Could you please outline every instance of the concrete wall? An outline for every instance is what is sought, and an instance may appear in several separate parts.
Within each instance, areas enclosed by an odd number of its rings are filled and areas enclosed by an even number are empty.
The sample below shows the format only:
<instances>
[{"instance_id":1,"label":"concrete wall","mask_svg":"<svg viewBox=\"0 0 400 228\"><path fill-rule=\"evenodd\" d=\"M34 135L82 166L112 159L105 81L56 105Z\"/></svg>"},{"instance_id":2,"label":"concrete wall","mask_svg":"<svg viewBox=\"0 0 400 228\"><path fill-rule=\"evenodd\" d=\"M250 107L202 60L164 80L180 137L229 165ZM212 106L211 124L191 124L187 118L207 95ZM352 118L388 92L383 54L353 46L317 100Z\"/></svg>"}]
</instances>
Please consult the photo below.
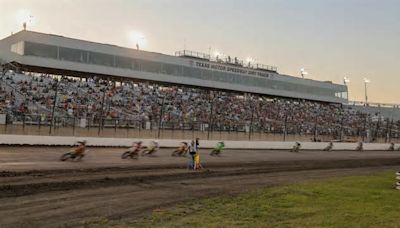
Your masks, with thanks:
<instances>
[{"instance_id":1,"label":"concrete wall","mask_svg":"<svg viewBox=\"0 0 400 228\"><path fill-rule=\"evenodd\" d=\"M77 137L47 136L33 136L11 135L0 135L0 145L28 145L59 146L71 146L80 140L86 140L88 146L122 147L128 147L135 141L143 141L144 145L148 145L150 141L155 139L137 139L117 138ZM226 147L228 149L263 149L287 150L292 148L295 142L276 142L260 141L256 142L242 141L225 141ZM329 143L324 143L302 142L302 149L307 150L323 150ZM390 144L367 143L363 145L365 150L388 150ZM334 143L334 147L333 150L355 150L357 143ZM174 140L160 139L162 140L157 140L161 147L168 147L172 148L177 147L182 140ZM213 148L218 141L214 140L201 140L200 143L201 148ZM396 148L400 146L400 144L396 144Z\"/></svg>"}]
</instances>

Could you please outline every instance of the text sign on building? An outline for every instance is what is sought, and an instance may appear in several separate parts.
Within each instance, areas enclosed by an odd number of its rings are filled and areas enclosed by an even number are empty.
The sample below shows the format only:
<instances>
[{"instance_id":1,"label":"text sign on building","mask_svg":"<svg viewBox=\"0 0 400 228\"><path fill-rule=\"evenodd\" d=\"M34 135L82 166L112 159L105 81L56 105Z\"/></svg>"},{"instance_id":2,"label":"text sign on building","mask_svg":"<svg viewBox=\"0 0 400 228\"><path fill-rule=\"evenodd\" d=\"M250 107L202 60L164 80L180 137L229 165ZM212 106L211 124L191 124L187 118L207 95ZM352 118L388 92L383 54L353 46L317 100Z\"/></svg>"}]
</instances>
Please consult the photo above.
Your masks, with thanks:
<instances>
[{"instance_id":1,"label":"text sign on building","mask_svg":"<svg viewBox=\"0 0 400 228\"><path fill-rule=\"evenodd\" d=\"M197 61L191 61L191 65L192 65L198 68L204 68L212 70L216 70L220 71L236 73L241 74L245 74L254 76L269 77L271 75L265 72L258 71L242 68L233 67L219 64L209 63Z\"/></svg>"}]
</instances>

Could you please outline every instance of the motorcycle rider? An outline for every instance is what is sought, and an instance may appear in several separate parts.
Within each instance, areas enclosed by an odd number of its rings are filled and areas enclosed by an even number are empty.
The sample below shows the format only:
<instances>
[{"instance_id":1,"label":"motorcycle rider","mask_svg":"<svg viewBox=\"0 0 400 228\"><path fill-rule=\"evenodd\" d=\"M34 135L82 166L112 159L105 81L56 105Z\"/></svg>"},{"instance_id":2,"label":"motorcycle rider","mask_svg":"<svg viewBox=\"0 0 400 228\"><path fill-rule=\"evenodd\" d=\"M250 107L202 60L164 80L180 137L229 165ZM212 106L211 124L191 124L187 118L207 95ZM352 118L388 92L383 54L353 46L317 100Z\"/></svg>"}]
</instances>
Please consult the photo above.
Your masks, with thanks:
<instances>
[{"instance_id":1,"label":"motorcycle rider","mask_svg":"<svg viewBox=\"0 0 400 228\"><path fill-rule=\"evenodd\" d=\"M333 147L333 142L329 142L328 146L324 148L324 151L332 151Z\"/></svg>"},{"instance_id":2,"label":"motorcycle rider","mask_svg":"<svg viewBox=\"0 0 400 228\"><path fill-rule=\"evenodd\" d=\"M301 143L298 142L297 141L291 150L291 152L299 152L301 148Z\"/></svg>"},{"instance_id":3,"label":"motorcycle rider","mask_svg":"<svg viewBox=\"0 0 400 228\"><path fill-rule=\"evenodd\" d=\"M389 151L394 151L395 149L395 145L392 141L390 144Z\"/></svg>"},{"instance_id":4,"label":"motorcycle rider","mask_svg":"<svg viewBox=\"0 0 400 228\"><path fill-rule=\"evenodd\" d=\"M217 155L217 156L221 154L221 153L224 149L225 145L223 141L219 142L218 142L216 146L213 150L210 155L212 156Z\"/></svg>"},{"instance_id":5,"label":"motorcycle rider","mask_svg":"<svg viewBox=\"0 0 400 228\"><path fill-rule=\"evenodd\" d=\"M131 145L133 146L129 148L128 151L132 154L138 154L139 152L142 148L142 141L137 141L139 142L135 142Z\"/></svg>"},{"instance_id":6,"label":"motorcycle rider","mask_svg":"<svg viewBox=\"0 0 400 228\"><path fill-rule=\"evenodd\" d=\"M84 156L84 152L86 151L86 140L82 140L84 141L78 141L78 145L79 144L77 148L73 149L72 152L73 152L75 157L79 156L82 157Z\"/></svg>"},{"instance_id":7,"label":"motorcycle rider","mask_svg":"<svg viewBox=\"0 0 400 228\"><path fill-rule=\"evenodd\" d=\"M182 156L186 155L186 154L188 150L188 143L186 142L181 142L178 148L173 152L172 156Z\"/></svg>"},{"instance_id":8,"label":"motorcycle rider","mask_svg":"<svg viewBox=\"0 0 400 228\"><path fill-rule=\"evenodd\" d=\"M148 149L143 150L142 155L143 156L147 154L150 155L158 151L159 147L159 145L157 141L151 141L147 148Z\"/></svg>"}]
</instances>

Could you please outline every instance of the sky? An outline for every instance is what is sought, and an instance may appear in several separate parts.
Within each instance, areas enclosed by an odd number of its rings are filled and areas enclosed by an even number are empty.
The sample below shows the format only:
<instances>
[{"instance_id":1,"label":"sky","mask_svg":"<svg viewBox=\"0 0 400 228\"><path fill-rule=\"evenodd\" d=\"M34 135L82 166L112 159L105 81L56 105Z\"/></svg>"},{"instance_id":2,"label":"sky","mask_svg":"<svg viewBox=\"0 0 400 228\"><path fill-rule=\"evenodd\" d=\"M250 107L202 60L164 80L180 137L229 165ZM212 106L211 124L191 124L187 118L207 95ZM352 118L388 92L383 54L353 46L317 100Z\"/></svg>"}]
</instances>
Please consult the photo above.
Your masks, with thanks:
<instances>
[{"instance_id":1,"label":"sky","mask_svg":"<svg viewBox=\"0 0 400 228\"><path fill-rule=\"evenodd\" d=\"M300 76L300 69L304 67L309 74L306 77L318 80L343 83L343 76L350 78L349 87L350 100L364 101L364 78L370 79L368 86L368 102L400 103L400 0L150 0L0 0L0 39L22 29L22 22L28 19L28 30L54 34L86 40L134 48L136 44L131 37L140 37L141 49L174 55L175 51L185 49L208 53L218 52L244 59L250 57L259 63L277 66L280 73L296 76Z\"/></svg>"}]
</instances>

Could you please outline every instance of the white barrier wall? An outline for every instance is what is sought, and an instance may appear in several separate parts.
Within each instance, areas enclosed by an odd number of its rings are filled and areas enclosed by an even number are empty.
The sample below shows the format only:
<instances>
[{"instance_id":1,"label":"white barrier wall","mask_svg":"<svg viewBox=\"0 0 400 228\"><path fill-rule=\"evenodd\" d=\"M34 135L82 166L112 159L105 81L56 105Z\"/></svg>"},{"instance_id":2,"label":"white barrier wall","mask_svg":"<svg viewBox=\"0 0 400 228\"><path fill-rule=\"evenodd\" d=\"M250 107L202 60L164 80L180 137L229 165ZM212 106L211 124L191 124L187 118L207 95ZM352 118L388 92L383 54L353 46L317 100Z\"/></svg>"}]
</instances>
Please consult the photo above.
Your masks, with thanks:
<instances>
[{"instance_id":1,"label":"white barrier wall","mask_svg":"<svg viewBox=\"0 0 400 228\"><path fill-rule=\"evenodd\" d=\"M148 145L153 139L139 139L117 138L82 137L47 136L16 135L0 135L0 145L25 145L62 146L70 146L75 145L77 141L86 140L88 146L120 147L130 147L134 141L143 141L144 145ZM266 149L287 150L292 148L295 142L262 141L261 141L224 141L227 149ZM301 149L308 150L321 150L328 146L328 143L324 142L301 142ZM365 143L364 146L364 150L389 150L390 144ZM355 150L358 144L356 143L334 143L333 150ZM160 145L160 147L177 147L182 140L175 140L162 139L156 140ZM200 140L200 144L201 148L213 148L218 141L209 140ZM397 149L400 145L398 144L394 146Z\"/></svg>"},{"instance_id":2,"label":"white barrier wall","mask_svg":"<svg viewBox=\"0 0 400 228\"><path fill-rule=\"evenodd\" d=\"M6 124L6 114L0 114L0 124L2 125Z\"/></svg>"}]
</instances>

